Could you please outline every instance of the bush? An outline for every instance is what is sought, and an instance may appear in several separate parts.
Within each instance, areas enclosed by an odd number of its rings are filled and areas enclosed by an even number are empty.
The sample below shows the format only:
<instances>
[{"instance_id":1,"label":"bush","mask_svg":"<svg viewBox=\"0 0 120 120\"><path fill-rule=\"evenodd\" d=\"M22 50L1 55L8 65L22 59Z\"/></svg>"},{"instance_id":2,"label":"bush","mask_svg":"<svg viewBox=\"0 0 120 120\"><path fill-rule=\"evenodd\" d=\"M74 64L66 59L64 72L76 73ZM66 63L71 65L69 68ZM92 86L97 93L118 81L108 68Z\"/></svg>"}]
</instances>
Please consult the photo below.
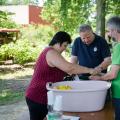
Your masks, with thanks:
<instances>
[{"instance_id":1,"label":"bush","mask_svg":"<svg viewBox=\"0 0 120 120\"><path fill-rule=\"evenodd\" d=\"M55 30L50 26L35 25L29 25L29 27L24 27L26 28L21 29L22 38L25 39L26 38L32 43L36 45L39 43L40 44L48 44L52 37L55 32Z\"/></svg>"},{"instance_id":2,"label":"bush","mask_svg":"<svg viewBox=\"0 0 120 120\"><path fill-rule=\"evenodd\" d=\"M54 31L53 29L47 26L34 26L30 25L29 27L22 28L21 31L21 36L22 34L21 38L14 43L15 42L12 42L8 44L2 45L0 49L0 60L3 60L12 59L14 62L15 63L23 64L29 62L35 61L43 48L47 45L48 45L48 44L50 40L53 35Z\"/></svg>"},{"instance_id":3,"label":"bush","mask_svg":"<svg viewBox=\"0 0 120 120\"><path fill-rule=\"evenodd\" d=\"M12 22L11 16L12 18L12 14L6 11L5 12L1 11L0 12L0 27L3 28L16 28L17 26L17 25L13 20Z\"/></svg>"},{"instance_id":4,"label":"bush","mask_svg":"<svg viewBox=\"0 0 120 120\"><path fill-rule=\"evenodd\" d=\"M22 28L21 29L21 38L14 43L15 42L8 43L10 44L5 44L0 47L0 59L1 61L5 60L12 59L14 63L23 64L29 62L31 62L36 61L36 60L38 56L45 46L47 46L49 42L53 36L53 35L55 32L53 28L46 26L42 26L30 25L30 26ZM66 55L64 56L68 58L70 54L69 55L70 51L70 50L68 47Z\"/></svg>"},{"instance_id":5,"label":"bush","mask_svg":"<svg viewBox=\"0 0 120 120\"><path fill-rule=\"evenodd\" d=\"M1 46L0 51L0 60L5 60L13 58L13 53L15 52L14 49L14 43L9 43L11 44L6 44Z\"/></svg>"}]
</instances>

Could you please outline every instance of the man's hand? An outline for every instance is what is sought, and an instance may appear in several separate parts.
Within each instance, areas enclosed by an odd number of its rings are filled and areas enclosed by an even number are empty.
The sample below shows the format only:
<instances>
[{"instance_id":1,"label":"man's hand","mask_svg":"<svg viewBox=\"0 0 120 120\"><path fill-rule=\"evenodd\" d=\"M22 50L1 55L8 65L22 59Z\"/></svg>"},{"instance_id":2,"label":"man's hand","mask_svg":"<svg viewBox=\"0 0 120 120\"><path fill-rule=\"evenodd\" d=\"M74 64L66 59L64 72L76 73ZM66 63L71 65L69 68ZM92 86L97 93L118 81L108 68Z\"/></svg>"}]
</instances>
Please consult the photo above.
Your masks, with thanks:
<instances>
[{"instance_id":1,"label":"man's hand","mask_svg":"<svg viewBox=\"0 0 120 120\"><path fill-rule=\"evenodd\" d=\"M94 75L98 75L100 73L95 69L93 69L91 68L89 73L94 76Z\"/></svg>"},{"instance_id":2,"label":"man's hand","mask_svg":"<svg viewBox=\"0 0 120 120\"><path fill-rule=\"evenodd\" d=\"M104 70L100 67L96 67L94 68L97 74L101 73L102 70Z\"/></svg>"}]
</instances>

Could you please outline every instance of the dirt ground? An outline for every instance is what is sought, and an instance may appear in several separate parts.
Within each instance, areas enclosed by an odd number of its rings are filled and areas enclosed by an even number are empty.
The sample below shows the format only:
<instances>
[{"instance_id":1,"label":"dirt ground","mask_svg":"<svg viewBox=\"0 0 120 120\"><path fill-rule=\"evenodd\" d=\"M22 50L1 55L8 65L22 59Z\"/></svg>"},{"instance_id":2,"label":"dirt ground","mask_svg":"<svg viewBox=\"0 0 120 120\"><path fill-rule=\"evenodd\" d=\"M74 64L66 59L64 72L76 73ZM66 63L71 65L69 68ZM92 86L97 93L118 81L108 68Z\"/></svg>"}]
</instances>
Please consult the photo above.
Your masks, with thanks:
<instances>
[{"instance_id":1,"label":"dirt ground","mask_svg":"<svg viewBox=\"0 0 120 120\"><path fill-rule=\"evenodd\" d=\"M0 108L0 120L29 120L28 114L28 110L25 100L21 100L23 101L19 101L12 104L5 105L1 105ZM18 81L19 80L5 80L4 83L3 83L6 88L9 88L14 90L15 91L25 91L26 88L29 83L31 78L27 78L23 79Z\"/></svg>"},{"instance_id":2,"label":"dirt ground","mask_svg":"<svg viewBox=\"0 0 120 120\"><path fill-rule=\"evenodd\" d=\"M29 120L28 108L27 107L25 100L18 102L13 104L0 106L0 120Z\"/></svg>"},{"instance_id":3,"label":"dirt ground","mask_svg":"<svg viewBox=\"0 0 120 120\"><path fill-rule=\"evenodd\" d=\"M0 120L29 120L29 116L28 109L26 104L25 99L22 99L22 101L19 100L13 103L10 103L6 105L0 105ZM24 78L14 79L0 80L0 91L4 89L10 89L14 91L15 92L20 92L20 91L24 92L29 83L31 79L31 76L25 76ZM9 70L9 69L13 71L15 70L13 66L12 70L10 67L6 67L0 66L0 72L7 70Z\"/></svg>"}]
</instances>

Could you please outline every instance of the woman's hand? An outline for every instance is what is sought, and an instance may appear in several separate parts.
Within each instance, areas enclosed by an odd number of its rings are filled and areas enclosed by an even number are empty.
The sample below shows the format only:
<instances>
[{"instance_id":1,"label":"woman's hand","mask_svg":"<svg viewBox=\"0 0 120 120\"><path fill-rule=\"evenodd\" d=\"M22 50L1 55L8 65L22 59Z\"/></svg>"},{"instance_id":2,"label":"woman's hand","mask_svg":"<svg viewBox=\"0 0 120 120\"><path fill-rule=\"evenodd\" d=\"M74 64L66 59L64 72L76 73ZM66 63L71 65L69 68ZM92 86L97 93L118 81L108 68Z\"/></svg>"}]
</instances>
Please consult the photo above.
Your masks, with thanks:
<instances>
[{"instance_id":1,"label":"woman's hand","mask_svg":"<svg viewBox=\"0 0 120 120\"><path fill-rule=\"evenodd\" d=\"M89 73L93 76L96 75L98 75L98 71L95 69L91 68Z\"/></svg>"},{"instance_id":2,"label":"woman's hand","mask_svg":"<svg viewBox=\"0 0 120 120\"><path fill-rule=\"evenodd\" d=\"M92 75L88 77L90 78L88 79L97 80L102 80L101 76L97 75Z\"/></svg>"}]
</instances>

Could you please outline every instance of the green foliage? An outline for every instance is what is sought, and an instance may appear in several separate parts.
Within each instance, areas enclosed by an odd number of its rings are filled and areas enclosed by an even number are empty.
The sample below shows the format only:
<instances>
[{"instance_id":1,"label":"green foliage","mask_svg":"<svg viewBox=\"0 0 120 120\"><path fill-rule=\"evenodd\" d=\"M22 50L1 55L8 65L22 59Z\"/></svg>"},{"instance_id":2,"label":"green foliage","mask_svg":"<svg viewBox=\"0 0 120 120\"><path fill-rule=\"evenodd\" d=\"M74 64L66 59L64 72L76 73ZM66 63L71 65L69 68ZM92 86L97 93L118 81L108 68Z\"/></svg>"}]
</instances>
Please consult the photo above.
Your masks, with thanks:
<instances>
[{"instance_id":1,"label":"green foliage","mask_svg":"<svg viewBox=\"0 0 120 120\"><path fill-rule=\"evenodd\" d=\"M27 39L34 45L32 46L36 46L42 44L48 44L48 43L51 39L51 38L55 32L55 30L50 26L35 25L29 25L28 27L21 29L21 33L22 39L28 38Z\"/></svg>"},{"instance_id":2,"label":"green foliage","mask_svg":"<svg viewBox=\"0 0 120 120\"><path fill-rule=\"evenodd\" d=\"M0 105L3 105L12 103L22 100L24 97L24 92L14 92L8 89L6 89L1 92L0 93Z\"/></svg>"},{"instance_id":3,"label":"green foliage","mask_svg":"<svg viewBox=\"0 0 120 120\"><path fill-rule=\"evenodd\" d=\"M46 0L46 1L43 8L42 15L44 19L48 20L54 25L56 29L60 30L64 30L73 34L76 32L76 27L77 29L78 25L85 23L92 24L93 27L96 27L96 0ZM106 14L107 16L114 15L119 15L120 13L120 0L106 0Z\"/></svg>"},{"instance_id":4,"label":"green foliage","mask_svg":"<svg viewBox=\"0 0 120 120\"><path fill-rule=\"evenodd\" d=\"M11 44L6 44L1 46L0 51L0 60L5 60L9 59L13 57L14 49L14 43L9 43Z\"/></svg>"},{"instance_id":5,"label":"green foliage","mask_svg":"<svg viewBox=\"0 0 120 120\"><path fill-rule=\"evenodd\" d=\"M23 64L27 62L35 61L36 55L35 51L28 39L20 39L15 43L14 47L14 51L17 51L15 52L14 53L13 55L14 59L15 64L16 63Z\"/></svg>"},{"instance_id":6,"label":"green foliage","mask_svg":"<svg viewBox=\"0 0 120 120\"><path fill-rule=\"evenodd\" d=\"M15 42L8 43L10 44L5 44L0 47L0 60L5 60L12 59L14 62L15 63L23 64L28 62L35 61L43 48L48 45L48 44L52 37L54 33L54 30L52 28L45 26L37 26L31 25L27 27L26 27L22 29L21 28L21 33L22 37L14 43Z\"/></svg>"},{"instance_id":7,"label":"green foliage","mask_svg":"<svg viewBox=\"0 0 120 120\"><path fill-rule=\"evenodd\" d=\"M0 56L1 60L13 59L14 63L16 63L23 64L28 62L35 61L38 56L38 55L40 51L38 48L39 47L33 47L29 40L25 39L20 39L15 43L13 43L2 45L0 49Z\"/></svg>"},{"instance_id":8,"label":"green foliage","mask_svg":"<svg viewBox=\"0 0 120 120\"><path fill-rule=\"evenodd\" d=\"M0 5L4 5L6 2L6 0L0 0Z\"/></svg>"},{"instance_id":9,"label":"green foliage","mask_svg":"<svg viewBox=\"0 0 120 120\"><path fill-rule=\"evenodd\" d=\"M39 0L2 0L2 2L0 2L0 4L5 5L30 5L28 4L38 5L39 4Z\"/></svg>"},{"instance_id":10,"label":"green foliage","mask_svg":"<svg viewBox=\"0 0 120 120\"><path fill-rule=\"evenodd\" d=\"M120 13L120 0L107 0L106 3L106 15L110 15L108 16L115 15L119 15Z\"/></svg>"},{"instance_id":11,"label":"green foliage","mask_svg":"<svg viewBox=\"0 0 120 120\"><path fill-rule=\"evenodd\" d=\"M89 14L90 16L91 9L94 5L92 4L90 0L83 0L85 1L80 0L76 1L78 0L48 0L47 2L46 0L45 6L44 4L42 15L44 19L48 20L54 25L56 29L61 30L63 30L71 33L71 34L75 33L76 29L77 26L82 23L86 23L90 22L88 18Z\"/></svg>"},{"instance_id":12,"label":"green foliage","mask_svg":"<svg viewBox=\"0 0 120 120\"><path fill-rule=\"evenodd\" d=\"M7 12L0 11L0 27L3 28L16 28L18 26L15 24L16 23L11 20L11 14Z\"/></svg>"}]
</instances>

